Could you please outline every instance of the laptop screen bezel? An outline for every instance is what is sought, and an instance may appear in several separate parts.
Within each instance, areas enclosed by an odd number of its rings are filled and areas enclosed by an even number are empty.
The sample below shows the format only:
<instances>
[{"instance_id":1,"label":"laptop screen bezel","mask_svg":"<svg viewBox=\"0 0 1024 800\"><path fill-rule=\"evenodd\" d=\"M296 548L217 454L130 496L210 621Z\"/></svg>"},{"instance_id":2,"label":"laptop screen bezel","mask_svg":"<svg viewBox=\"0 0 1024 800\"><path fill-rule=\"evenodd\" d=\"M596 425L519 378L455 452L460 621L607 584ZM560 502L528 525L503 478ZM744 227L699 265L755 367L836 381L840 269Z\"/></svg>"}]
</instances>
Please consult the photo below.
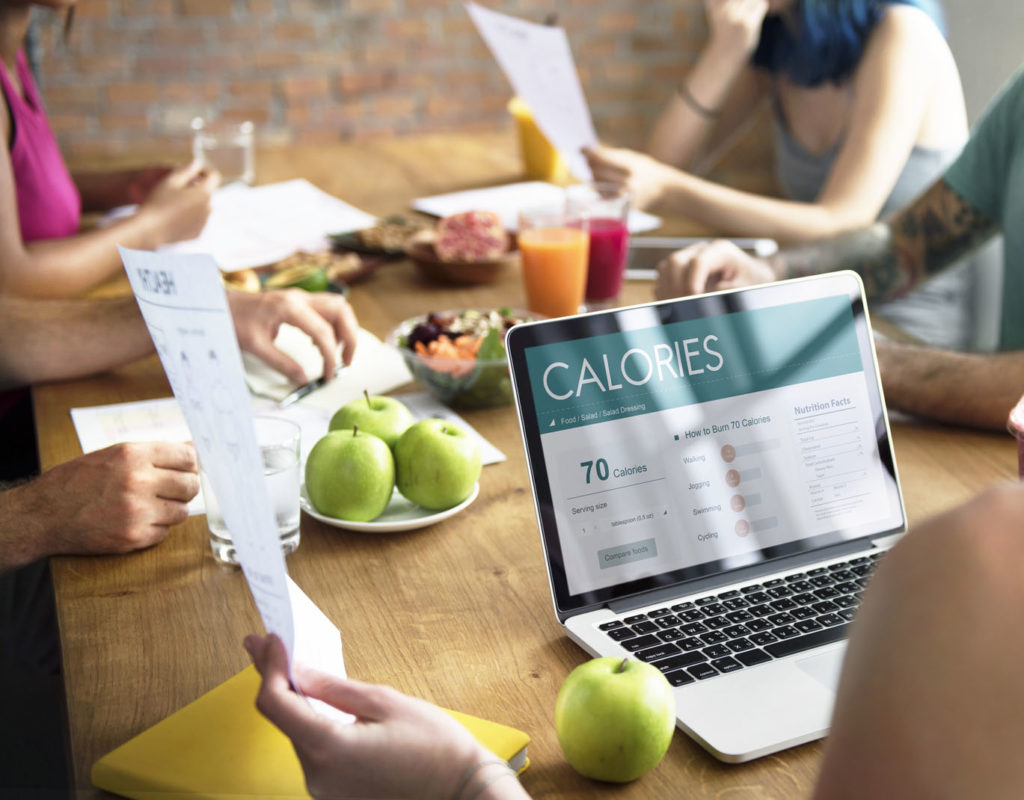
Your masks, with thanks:
<instances>
[{"instance_id":1,"label":"laptop screen bezel","mask_svg":"<svg viewBox=\"0 0 1024 800\"><path fill-rule=\"evenodd\" d=\"M741 289L650 303L570 317L520 324L509 330L506 342L514 393L555 610L560 619L632 597L685 584L728 572L731 568L718 560L576 594L570 594L539 428L525 356L528 348L651 326L651 310L655 310L662 325L840 295L848 296L866 379L865 383L881 462L894 484L900 521L895 525L850 538L837 531L759 550L762 565L834 545L874 539L906 530L906 519L879 376L870 323L859 276L849 270L831 273Z\"/></svg>"}]
</instances>

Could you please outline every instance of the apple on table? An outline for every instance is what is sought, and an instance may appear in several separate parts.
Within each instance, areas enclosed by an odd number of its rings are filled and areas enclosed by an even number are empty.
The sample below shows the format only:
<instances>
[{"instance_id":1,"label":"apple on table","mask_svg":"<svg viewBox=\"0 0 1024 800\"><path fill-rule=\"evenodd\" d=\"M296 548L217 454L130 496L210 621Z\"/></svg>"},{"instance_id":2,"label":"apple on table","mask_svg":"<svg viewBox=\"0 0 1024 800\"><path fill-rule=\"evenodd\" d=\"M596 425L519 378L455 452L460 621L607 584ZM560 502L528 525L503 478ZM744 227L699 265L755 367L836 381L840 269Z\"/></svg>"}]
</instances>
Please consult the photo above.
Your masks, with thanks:
<instances>
[{"instance_id":1,"label":"apple on table","mask_svg":"<svg viewBox=\"0 0 1024 800\"><path fill-rule=\"evenodd\" d=\"M368 522L381 515L390 501L395 485L395 464L391 450L383 439L354 427L329 432L314 445L308 457L305 469L306 492L314 508L321 514L349 521Z\"/></svg>"},{"instance_id":2,"label":"apple on table","mask_svg":"<svg viewBox=\"0 0 1024 800\"><path fill-rule=\"evenodd\" d=\"M349 429L357 427L366 433L374 434L383 440L393 450L400 436L414 421L412 414L402 402L395 398L384 396L370 396L365 389L362 398L351 401L340 408L333 416L329 423L328 430Z\"/></svg>"},{"instance_id":3,"label":"apple on table","mask_svg":"<svg viewBox=\"0 0 1024 800\"><path fill-rule=\"evenodd\" d=\"M556 699L555 718L556 733L566 759L578 772L587 777L608 782L628 782L640 777L659 763L670 745L675 727L675 697L672 687L662 673L653 665L635 660L606 657L592 659L576 667L566 678Z\"/></svg>"},{"instance_id":4,"label":"apple on table","mask_svg":"<svg viewBox=\"0 0 1024 800\"><path fill-rule=\"evenodd\" d=\"M410 426L399 439L394 450L398 489L406 498L428 510L444 510L459 504L471 495L481 473L482 463L479 443L463 428L446 420L433 418L419 421Z\"/></svg>"}]
</instances>

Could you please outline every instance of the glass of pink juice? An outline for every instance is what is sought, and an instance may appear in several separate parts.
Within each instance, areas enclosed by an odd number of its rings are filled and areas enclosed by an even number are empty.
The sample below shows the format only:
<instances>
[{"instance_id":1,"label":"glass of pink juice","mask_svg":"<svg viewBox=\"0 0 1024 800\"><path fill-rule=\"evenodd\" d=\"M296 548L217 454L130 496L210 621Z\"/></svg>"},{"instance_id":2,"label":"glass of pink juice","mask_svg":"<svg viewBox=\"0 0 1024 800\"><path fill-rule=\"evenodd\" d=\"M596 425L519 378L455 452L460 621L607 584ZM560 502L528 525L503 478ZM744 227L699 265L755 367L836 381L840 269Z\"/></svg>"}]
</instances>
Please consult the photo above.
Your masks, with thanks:
<instances>
[{"instance_id":1,"label":"glass of pink juice","mask_svg":"<svg viewBox=\"0 0 1024 800\"><path fill-rule=\"evenodd\" d=\"M571 186L566 189L566 203L567 213L588 219L590 233L587 280L585 298L587 311L615 306L620 293L628 258L629 236L627 223L630 205L630 196L628 190L615 184L596 182Z\"/></svg>"}]
</instances>

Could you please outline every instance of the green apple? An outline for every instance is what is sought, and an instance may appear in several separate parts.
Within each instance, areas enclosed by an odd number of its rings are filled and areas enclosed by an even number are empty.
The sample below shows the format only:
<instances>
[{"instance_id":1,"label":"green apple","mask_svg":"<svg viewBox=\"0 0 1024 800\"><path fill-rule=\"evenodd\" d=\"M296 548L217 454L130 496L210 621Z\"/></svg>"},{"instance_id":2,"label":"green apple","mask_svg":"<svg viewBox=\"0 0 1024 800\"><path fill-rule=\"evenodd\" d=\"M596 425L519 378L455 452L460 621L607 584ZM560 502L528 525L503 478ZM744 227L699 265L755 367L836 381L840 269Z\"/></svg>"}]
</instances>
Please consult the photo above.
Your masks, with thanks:
<instances>
[{"instance_id":1,"label":"green apple","mask_svg":"<svg viewBox=\"0 0 1024 800\"><path fill-rule=\"evenodd\" d=\"M409 500L429 510L441 510L453 507L470 496L481 472L481 453L479 443L459 426L442 419L426 419L411 425L400 437L394 449L398 489Z\"/></svg>"},{"instance_id":2,"label":"green apple","mask_svg":"<svg viewBox=\"0 0 1024 800\"><path fill-rule=\"evenodd\" d=\"M413 423L413 416L406 406L397 399L385 396L370 396L364 389L364 398L352 401L341 407L333 416L328 426L329 431L340 429L350 429L358 426L360 430L377 436L385 441L392 450L403 432Z\"/></svg>"},{"instance_id":3,"label":"green apple","mask_svg":"<svg viewBox=\"0 0 1024 800\"><path fill-rule=\"evenodd\" d=\"M668 749L675 728L675 701L672 686L655 666L639 661L607 657L593 659L575 668L566 678L557 696L555 712L556 733L566 759L581 775L602 781L627 782L640 777L658 764Z\"/></svg>"},{"instance_id":4,"label":"green apple","mask_svg":"<svg viewBox=\"0 0 1024 800\"><path fill-rule=\"evenodd\" d=\"M344 520L364 522L373 520L384 511L392 495L395 483L395 467L391 450L383 440L372 434L354 428L333 431L318 440L309 454L305 469L306 492L315 509L322 514Z\"/></svg>"}]
</instances>

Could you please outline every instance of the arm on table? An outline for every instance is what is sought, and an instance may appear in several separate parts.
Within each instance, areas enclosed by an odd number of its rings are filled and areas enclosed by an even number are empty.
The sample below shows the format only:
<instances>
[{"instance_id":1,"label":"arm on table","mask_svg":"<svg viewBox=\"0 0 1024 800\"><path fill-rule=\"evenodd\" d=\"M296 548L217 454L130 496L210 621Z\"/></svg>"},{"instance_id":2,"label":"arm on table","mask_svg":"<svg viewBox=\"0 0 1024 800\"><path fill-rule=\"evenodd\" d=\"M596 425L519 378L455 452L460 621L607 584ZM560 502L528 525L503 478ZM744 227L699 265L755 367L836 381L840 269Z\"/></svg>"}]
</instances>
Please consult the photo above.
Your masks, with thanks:
<instances>
[{"instance_id":1,"label":"arm on table","mask_svg":"<svg viewBox=\"0 0 1024 800\"><path fill-rule=\"evenodd\" d=\"M73 178L82 200L83 210L87 212L102 212L124 205L138 204L144 202L163 178L167 176L174 168L167 166L153 166L138 169L88 172L74 172Z\"/></svg>"},{"instance_id":2,"label":"arm on table","mask_svg":"<svg viewBox=\"0 0 1024 800\"><path fill-rule=\"evenodd\" d=\"M0 492L0 573L52 555L122 553L154 545L165 538L171 526L184 521L188 515L187 504L199 491L198 464L192 444L156 442L119 444L75 458L48 471L35 480Z\"/></svg>"}]
</instances>

